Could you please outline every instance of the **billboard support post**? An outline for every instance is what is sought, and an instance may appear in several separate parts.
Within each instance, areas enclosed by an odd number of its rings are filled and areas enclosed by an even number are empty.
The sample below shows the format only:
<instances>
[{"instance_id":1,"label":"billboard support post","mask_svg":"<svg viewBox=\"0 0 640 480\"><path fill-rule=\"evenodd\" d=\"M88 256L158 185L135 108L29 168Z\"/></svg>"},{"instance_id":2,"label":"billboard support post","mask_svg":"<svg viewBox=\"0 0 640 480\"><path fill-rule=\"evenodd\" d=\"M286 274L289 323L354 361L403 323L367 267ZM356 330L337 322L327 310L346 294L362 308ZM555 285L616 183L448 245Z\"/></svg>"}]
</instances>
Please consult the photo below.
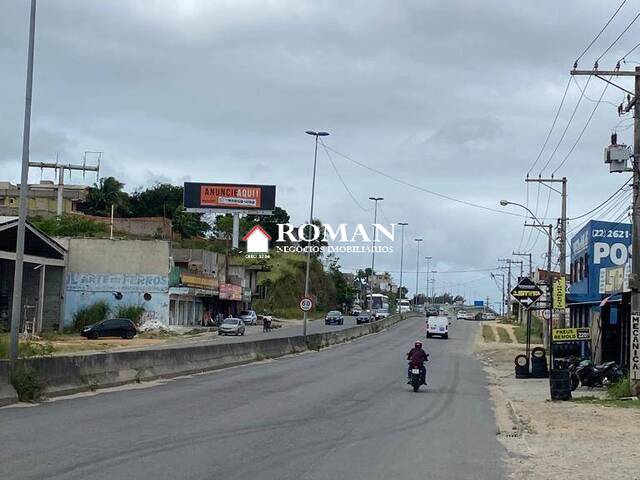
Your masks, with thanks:
<instances>
[{"instance_id":1,"label":"billboard support post","mask_svg":"<svg viewBox=\"0 0 640 480\"><path fill-rule=\"evenodd\" d=\"M236 251L239 247L239 225L240 215L238 212L234 212L233 215L232 238L232 248Z\"/></svg>"}]
</instances>

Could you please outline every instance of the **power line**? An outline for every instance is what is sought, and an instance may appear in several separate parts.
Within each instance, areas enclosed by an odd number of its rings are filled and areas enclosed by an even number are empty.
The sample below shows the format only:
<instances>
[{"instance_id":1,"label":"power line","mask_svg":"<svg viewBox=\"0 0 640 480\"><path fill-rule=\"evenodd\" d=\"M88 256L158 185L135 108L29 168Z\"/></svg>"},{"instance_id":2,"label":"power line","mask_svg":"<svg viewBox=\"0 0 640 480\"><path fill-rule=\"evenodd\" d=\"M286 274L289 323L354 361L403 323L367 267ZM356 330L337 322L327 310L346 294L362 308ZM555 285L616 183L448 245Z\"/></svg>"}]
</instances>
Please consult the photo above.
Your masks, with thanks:
<instances>
[{"instance_id":1,"label":"power line","mask_svg":"<svg viewBox=\"0 0 640 480\"><path fill-rule=\"evenodd\" d=\"M575 76L571 76L571 78L575 83L578 88L584 96L584 98L593 103L598 103L600 102L609 104L616 108L618 107L618 104L615 104L615 103L608 100L599 100L593 99L588 96L585 91L580 85ZM628 119L624 119L622 120L626 120Z\"/></svg>"},{"instance_id":2,"label":"power line","mask_svg":"<svg viewBox=\"0 0 640 480\"><path fill-rule=\"evenodd\" d=\"M541 168L540 175L544 171L552 160L563 141L566 134L584 97L584 93L581 94L564 129L556 146L542 169ZM585 84L585 91L590 81L591 77L588 77L587 81Z\"/></svg>"},{"instance_id":3,"label":"power line","mask_svg":"<svg viewBox=\"0 0 640 480\"><path fill-rule=\"evenodd\" d=\"M596 60L596 65L603 56L610 51L610 50L620 39L636 21L640 17L640 13L638 13L629 24L607 48Z\"/></svg>"},{"instance_id":4,"label":"power line","mask_svg":"<svg viewBox=\"0 0 640 480\"><path fill-rule=\"evenodd\" d=\"M617 190L606 199L595 207L589 211L585 213L572 218L568 218L569 221L579 219L589 215L611 200L615 196L619 194L624 188L630 184L632 180L630 179L623 183Z\"/></svg>"},{"instance_id":5,"label":"power line","mask_svg":"<svg viewBox=\"0 0 640 480\"><path fill-rule=\"evenodd\" d=\"M387 178L401 184L432 195L454 202L475 208L516 217L523 217L523 215L505 210L501 210L494 208L459 199L454 197L436 192L403 180L360 162L326 145L321 141L322 145L332 152L361 167L371 171Z\"/></svg>"},{"instance_id":6,"label":"power line","mask_svg":"<svg viewBox=\"0 0 640 480\"><path fill-rule=\"evenodd\" d=\"M353 201L361 210L365 211L371 211L371 209L367 209L362 206L355 197L345 182L343 178L339 172L334 162L325 145L321 142L325 152L334 170L340 181L349 195Z\"/></svg>"},{"instance_id":7,"label":"power line","mask_svg":"<svg viewBox=\"0 0 640 480\"><path fill-rule=\"evenodd\" d=\"M606 83L600 96L598 100L581 131L576 140L559 165L553 170L552 175L556 173L565 163L568 159L581 139L592 119L604 96L606 92L609 85L610 84Z\"/></svg>"},{"instance_id":8,"label":"power line","mask_svg":"<svg viewBox=\"0 0 640 480\"><path fill-rule=\"evenodd\" d=\"M576 69L579 61L593 45L595 43L615 17L624 5L627 0L623 0L621 3L612 15L599 32L594 38L587 46L577 58L575 62Z\"/></svg>"}]
</instances>

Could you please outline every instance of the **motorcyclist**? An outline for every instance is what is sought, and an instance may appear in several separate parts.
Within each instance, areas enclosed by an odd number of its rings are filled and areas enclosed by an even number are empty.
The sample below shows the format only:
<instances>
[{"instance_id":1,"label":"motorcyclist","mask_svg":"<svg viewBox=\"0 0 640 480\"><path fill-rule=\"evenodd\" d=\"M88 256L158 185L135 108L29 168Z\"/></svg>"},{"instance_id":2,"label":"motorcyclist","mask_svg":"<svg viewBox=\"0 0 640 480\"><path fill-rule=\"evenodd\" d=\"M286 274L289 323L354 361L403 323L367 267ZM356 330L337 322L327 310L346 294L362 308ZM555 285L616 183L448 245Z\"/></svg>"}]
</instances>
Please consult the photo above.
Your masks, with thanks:
<instances>
[{"instance_id":1,"label":"motorcyclist","mask_svg":"<svg viewBox=\"0 0 640 480\"><path fill-rule=\"evenodd\" d=\"M426 384L426 369L423 363L429 360L429 355L423 350L421 341L416 341L413 348L407 353L408 367L408 383L412 382L411 381L411 368L419 368L421 372L421 384Z\"/></svg>"}]
</instances>

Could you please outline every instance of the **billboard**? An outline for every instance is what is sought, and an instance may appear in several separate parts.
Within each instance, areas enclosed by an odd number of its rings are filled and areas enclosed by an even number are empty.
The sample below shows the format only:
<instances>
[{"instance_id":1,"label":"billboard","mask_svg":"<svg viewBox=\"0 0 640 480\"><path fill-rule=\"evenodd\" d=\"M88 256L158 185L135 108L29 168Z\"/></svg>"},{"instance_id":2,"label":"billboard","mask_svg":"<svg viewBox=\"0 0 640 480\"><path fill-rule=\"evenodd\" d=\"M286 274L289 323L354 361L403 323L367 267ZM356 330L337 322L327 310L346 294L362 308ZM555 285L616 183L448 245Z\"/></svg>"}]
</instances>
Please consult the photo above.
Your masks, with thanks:
<instances>
[{"instance_id":1,"label":"billboard","mask_svg":"<svg viewBox=\"0 0 640 480\"><path fill-rule=\"evenodd\" d=\"M184 182L184 206L191 211L210 211L214 210L225 211L265 211L272 211L275 207L275 196L276 186L270 185L232 184L216 183Z\"/></svg>"},{"instance_id":2,"label":"billboard","mask_svg":"<svg viewBox=\"0 0 640 480\"><path fill-rule=\"evenodd\" d=\"M226 284L220 284L219 289L219 299L223 300L242 301L243 292L241 286L237 285L230 284L224 283Z\"/></svg>"},{"instance_id":3,"label":"billboard","mask_svg":"<svg viewBox=\"0 0 640 480\"><path fill-rule=\"evenodd\" d=\"M571 261L570 266L571 280L570 292L573 302L601 300L600 295L624 291L625 275L625 264L630 261L631 247L631 225L626 223L599 221L591 220L571 239Z\"/></svg>"}]
</instances>

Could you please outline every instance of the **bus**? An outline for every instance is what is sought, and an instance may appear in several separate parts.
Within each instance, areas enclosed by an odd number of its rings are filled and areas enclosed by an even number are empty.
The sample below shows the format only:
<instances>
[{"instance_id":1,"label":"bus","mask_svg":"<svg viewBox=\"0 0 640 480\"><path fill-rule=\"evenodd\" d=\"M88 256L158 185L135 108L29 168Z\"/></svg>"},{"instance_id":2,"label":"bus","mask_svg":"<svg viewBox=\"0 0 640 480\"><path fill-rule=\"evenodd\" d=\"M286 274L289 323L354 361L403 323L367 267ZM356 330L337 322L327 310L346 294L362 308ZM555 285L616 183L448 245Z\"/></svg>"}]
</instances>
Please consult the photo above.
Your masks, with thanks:
<instances>
[{"instance_id":1,"label":"bus","mask_svg":"<svg viewBox=\"0 0 640 480\"><path fill-rule=\"evenodd\" d=\"M377 318L386 318L389 314L389 309L388 296L381 294L371 294L367 296L367 305L371 311L372 314Z\"/></svg>"},{"instance_id":2,"label":"bus","mask_svg":"<svg viewBox=\"0 0 640 480\"><path fill-rule=\"evenodd\" d=\"M398 311L399 313L403 313L410 312L411 307L410 302L409 300L405 299L400 299L399 302L398 307Z\"/></svg>"}]
</instances>

